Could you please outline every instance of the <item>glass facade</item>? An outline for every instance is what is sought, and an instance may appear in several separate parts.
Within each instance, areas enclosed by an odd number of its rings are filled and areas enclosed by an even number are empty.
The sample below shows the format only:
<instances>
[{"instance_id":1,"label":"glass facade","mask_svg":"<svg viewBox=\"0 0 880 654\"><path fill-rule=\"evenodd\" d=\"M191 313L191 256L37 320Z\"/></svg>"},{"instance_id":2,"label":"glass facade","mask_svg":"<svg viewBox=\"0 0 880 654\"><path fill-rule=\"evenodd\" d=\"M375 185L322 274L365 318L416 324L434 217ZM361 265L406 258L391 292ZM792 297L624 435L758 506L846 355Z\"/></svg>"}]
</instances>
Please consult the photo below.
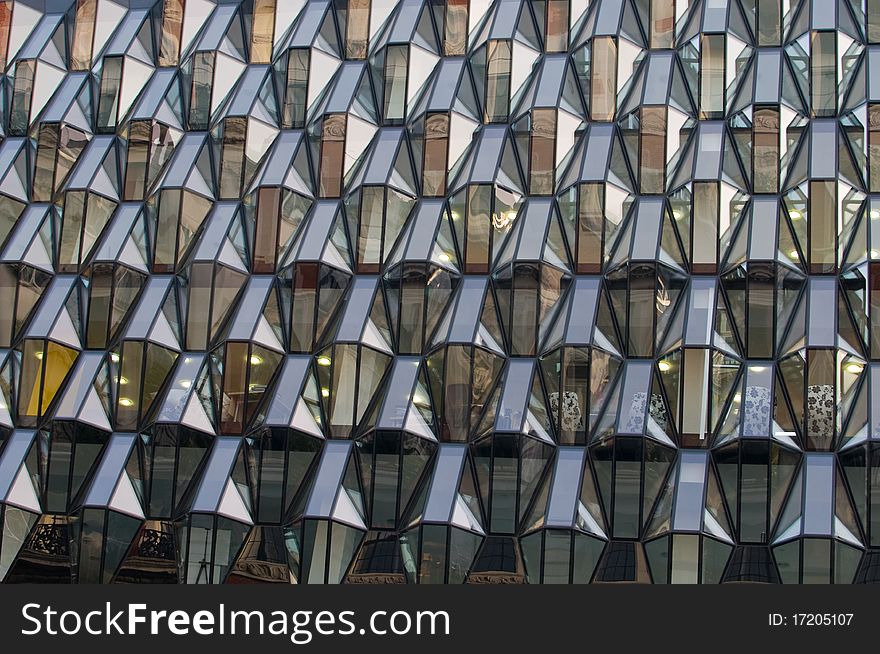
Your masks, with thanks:
<instances>
[{"instance_id":1,"label":"glass facade","mask_svg":"<svg viewBox=\"0 0 880 654\"><path fill-rule=\"evenodd\" d=\"M0 2L0 582L89 583L876 583L880 546L880 138L880 3L815 0L396 0L53 2Z\"/></svg>"}]
</instances>

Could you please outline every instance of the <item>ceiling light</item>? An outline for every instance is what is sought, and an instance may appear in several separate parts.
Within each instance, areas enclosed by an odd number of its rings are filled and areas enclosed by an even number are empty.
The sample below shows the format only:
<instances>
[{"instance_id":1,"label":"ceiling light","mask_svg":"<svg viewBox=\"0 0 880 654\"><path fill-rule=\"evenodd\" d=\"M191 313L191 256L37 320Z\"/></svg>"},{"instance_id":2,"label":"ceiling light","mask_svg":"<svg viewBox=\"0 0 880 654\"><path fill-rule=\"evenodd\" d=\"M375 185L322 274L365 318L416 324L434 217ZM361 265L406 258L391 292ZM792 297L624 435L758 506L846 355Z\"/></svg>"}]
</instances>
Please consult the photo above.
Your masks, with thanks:
<instances>
[{"instance_id":1,"label":"ceiling light","mask_svg":"<svg viewBox=\"0 0 880 654\"><path fill-rule=\"evenodd\" d=\"M794 249L789 252L789 257L792 259L797 260L799 259L799 255L798 250Z\"/></svg>"},{"instance_id":2,"label":"ceiling light","mask_svg":"<svg viewBox=\"0 0 880 654\"><path fill-rule=\"evenodd\" d=\"M319 366L323 366L325 367L330 366L332 362L330 357L326 356L327 355L323 355L317 357L316 361Z\"/></svg>"},{"instance_id":3,"label":"ceiling light","mask_svg":"<svg viewBox=\"0 0 880 654\"><path fill-rule=\"evenodd\" d=\"M863 370L864 366L857 362L849 362L845 367L846 371L852 374L860 374Z\"/></svg>"},{"instance_id":4,"label":"ceiling light","mask_svg":"<svg viewBox=\"0 0 880 654\"><path fill-rule=\"evenodd\" d=\"M733 397L733 402L736 403L740 403L741 401L741 395L740 393L736 393Z\"/></svg>"},{"instance_id":5,"label":"ceiling light","mask_svg":"<svg viewBox=\"0 0 880 654\"><path fill-rule=\"evenodd\" d=\"M191 387L191 381L189 380L182 380L178 383L182 388L187 389Z\"/></svg>"},{"instance_id":6,"label":"ceiling light","mask_svg":"<svg viewBox=\"0 0 880 654\"><path fill-rule=\"evenodd\" d=\"M260 356L256 354L252 354L250 357L250 364L255 366L259 365L263 363L263 358Z\"/></svg>"},{"instance_id":7,"label":"ceiling light","mask_svg":"<svg viewBox=\"0 0 880 654\"><path fill-rule=\"evenodd\" d=\"M662 360L658 362L658 367L661 372L667 372L672 368L671 364L667 361L666 360Z\"/></svg>"},{"instance_id":8,"label":"ceiling light","mask_svg":"<svg viewBox=\"0 0 880 654\"><path fill-rule=\"evenodd\" d=\"M126 397L120 397L119 402L120 406L126 407L130 407L134 405L134 401Z\"/></svg>"},{"instance_id":9,"label":"ceiling light","mask_svg":"<svg viewBox=\"0 0 880 654\"><path fill-rule=\"evenodd\" d=\"M327 398L330 396L330 392L328 388L321 388L321 395L323 398Z\"/></svg>"},{"instance_id":10,"label":"ceiling light","mask_svg":"<svg viewBox=\"0 0 880 654\"><path fill-rule=\"evenodd\" d=\"M800 211L794 209L789 212L789 216L791 220L798 220L802 218L802 215Z\"/></svg>"},{"instance_id":11,"label":"ceiling light","mask_svg":"<svg viewBox=\"0 0 880 654\"><path fill-rule=\"evenodd\" d=\"M119 354L115 353L111 353L110 357L112 362L117 364L120 360Z\"/></svg>"},{"instance_id":12,"label":"ceiling light","mask_svg":"<svg viewBox=\"0 0 880 654\"><path fill-rule=\"evenodd\" d=\"M44 355L43 351L36 351L34 354L35 358L39 360L42 360Z\"/></svg>"},{"instance_id":13,"label":"ceiling light","mask_svg":"<svg viewBox=\"0 0 880 654\"><path fill-rule=\"evenodd\" d=\"M129 383L129 381L126 377L122 376L124 377L120 377L119 382L120 385L125 385Z\"/></svg>"}]
</instances>

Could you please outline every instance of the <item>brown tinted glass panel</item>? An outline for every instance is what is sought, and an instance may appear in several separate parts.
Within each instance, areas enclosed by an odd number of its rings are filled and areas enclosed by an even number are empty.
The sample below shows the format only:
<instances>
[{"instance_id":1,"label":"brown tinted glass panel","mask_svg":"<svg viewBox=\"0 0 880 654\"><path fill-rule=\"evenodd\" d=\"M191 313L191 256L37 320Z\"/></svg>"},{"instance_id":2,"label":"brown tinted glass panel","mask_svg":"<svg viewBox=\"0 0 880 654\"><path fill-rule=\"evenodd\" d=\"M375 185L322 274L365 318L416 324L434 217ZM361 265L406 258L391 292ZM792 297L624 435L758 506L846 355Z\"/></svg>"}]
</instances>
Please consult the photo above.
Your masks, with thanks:
<instances>
[{"instance_id":1,"label":"brown tinted glass panel","mask_svg":"<svg viewBox=\"0 0 880 654\"><path fill-rule=\"evenodd\" d=\"M226 118L224 124L221 168L220 175L220 197L227 199L238 199L241 192L242 179L244 162L244 151L247 128L247 118L243 117Z\"/></svg>"},{"instance_id":2,"label":"brown tinted glass panel","mask_svg":"<svg viewBox=\"0 0 880 654\"><path fill-rule=\"evenodd\" d=\"M76 272L80 259L80 246L83 226L86 210L86 193L82 191L70 191L65 194L64 208L59 251L59 272Z\"/></svg>"},{"instance_id":3,"label":"brown tinted glass panel","mask_svg":"<svg viewBox=\"0 0 880 654\"><path fill-rule=\"evenodd\" d=\"M310 352L314 341L316 308L317 301L319 264L313 263L303 263L296 266L293 282L293 291L291 333L291 349L295 352Z\"/></svg>"},{"instance_id":4,"label":"brown tinted glass panel","mask_svg":"<svg viewBox=\"0 0 880 654\"><path fill-rule=\"evenodd\" d=\"M226 348L226 355L223 373L223 390L221 412L221 431L225 433L240 433L244 418L246 382L249 359L247 343L228 342ZM267 364L264 360L260 365Z\"/></svg>"},{"instance_id":5,"label":"brown tinted glass panel","mask_svg":"<svg viewBox=\"0 0 880 654\"><path fill-rule=\"evenodd\" d=\"M143 368L143 343L134 341L126 341L123 346L120 361L119 391L117 405L117 420L119 429L136 430L140 406L140 394L141 380L144 373Z\"/></svg>"},{"instance_id":6,"label":"brown tinted glass panel","mask_svg":"<svg viewBox=\"0 0 880 654\"><path fill-rule=\"evenodd\" d=\"M873 103L868 105L868 167L869 186L871 192L880 192L880 104Z\"/></svg>"},{"instance_id":7,"label":"brown tinted glass panel","mask_svg":"<svg viewBox=\"0 0 880 654\"><path fill-rule=\"evenodd\" d=\"M446 0L444 27L444 56L460 56L465 54L467 42L468 18L468 0Z\"/></svg>"},{"instance_id":8,"label":"brown tinted glass panel","mask_svg":"<svg viewBox=\"0 0 880 654\"><path fill-rule=\"evenodd\" d=\"M180 202L181 191L176 189L167 189L162 191L159 201L156 240L154 254L154 272L173 272L176 261L177 237L179 230Z\"/></svg>"},{"instance_id":9,"label":"brown tinted glass panel","mask_svg":"<svg viewBox=\"0 0 880 654\"><path fill-rule=\"evenodd\" d=\"M274 32L275 10L275 0L254 0L253 9L253 21L250 60L255 64L269 63L272 58L272 49Z\"/></svg>"},{"instance_id":10,"label":"brown tinted glass panel","mask_svg":"<svg viewBox=\"0 0 880 654\"><path fill-rule=\"evenodd\" d=\"M704 34L701 38L700 65L700 107L701 119L718 119L723 117L725 102L725 81L724 77L725 63L725 36L721 34Z\"/></svg>"},{"instance_id":11,"label":"brown tinted glass panel","mask_svg":"<svg viewBox=\"0 0 880 654\"><path fill-rule=\"evenodd\" d=\"M370 0L348 0L348 12L346 20L346 59L366 59L369 36L370 8Z\"/></svg>"},{"instance_id":12,"label":"brown tinted glass panel","mask_svg":"<svg viewBox=\"0 0 880 654\"><path fill-rule=\"evenodd\" d=\"M640 166L641 192L648 194L664 193L665 178L665 152L667 107L643 107L641 111L642 118L641 129Z\"/></svg>"},{"instance_id":13,"label":"brown tinted glass panel","mask_svg":"<svg viewBox=\"0 0 880 654\"><path fill-rule=\"evenodd\" d=\"M182 31L184 7L185 0L164 0L163 3L159 61L159 66L176 66L179 60Z\"/></svg>"},{"instance_id":14,"label":"brown tinted glass panel","mask_svg":"<svg viewBox=\"0 0 880 654\"><path fill-rule=\"evenodd\" d=\"M534 109L532 113L531 148L530 189L531 195L545 195L552 194L554 189L556 114L556 109Z\"/></svg>"},{"instance_id":15,"label":"brown tinted glass panel","mask_svg":"<svg viewBox=\"0 0 880 654\"><path fill-rule=\"evenodd\" d=\"M490 214L491 214L492 187L480 185L468 187L468 205L466 221L465 271L469 273L487 274L489 270L490 239L492 226Z\"/></svg>"},{"instance_id":16,"label":"brown tinted glass panel","mask_svg":"<svg viewBox=\"0 0 880 654\"><path fill-rule=\"evenodd\" d=\"M755 193L776 193L778 188L779 166L779 111L775 108L756 108L753 117L753 185Z\"/></svg>"},{"instance_id":17,"label":"brown tinted glass panel","mask_svg":"<svg viewBox=\"0 0 880 654\"><path fill-rule=\"evenodd\" d=\"M112 329L110 316L113 305L113 266L108 264L101 264L93 267L89 282L88 313L88 320L86 336L87 348L107 348L109 334L113 333L107 330Z\"/></svg>"},{"instance_id":18,"label":"brown tinted glass panel","mask_svg":"<svg viewBox=\"0 0 880 654\"><path fill-rule=\"evenodd\" d=\"M569 0L547 0L546 10L545 33L545 48L547 52L563 52L567 50L568 44Z\"/></svg>"},{"instance_id":19,"label":"brown tinted glass panel","mask_svg":"<svg viewBox=\"0 0 880 654\"><path fill-rule=\"evenodd\" d=\"M213 264L200 262L192 264L188 286L188 310L186 326L186 349L205 349L207 344L212 282L213 274Z\"/></svg>"},{"instance_id":20,"label":"brown tinted glass panel","mask_svg":"<svg viewBox=\"0 0 880 654\"><path fill-rule=\"evenodd\" d=\"M836 181L811 181L808 216L809 238L809 261L810 273L830 273L836 270L837 233L836 208Z\"/></svg>"},{"instance_id":21,"label":"brown tinted glass panel","mask_svg":"<svg viewBox=\"0 0 880 654\"><path fill-rule=\"evenodd\" d=\"M280 198L281 188L275 187L271 188L261 188L259 193L255 231L254 260L254 273L272 273L275 269L275 259L277 248L277 241L279 222Z\"/></svg>"},{"instance_id":22,"label":"brown tinted glass panel","mask_svg":"<svg viewBox=\"0 0 880 654\"><path fill-rule=\"evenodd\" d=\"M147 166L152 126L149 121L133 121L130 125L125 178L124 195L125 200L143 200L147 179Z\"/></svg>"},{"instance_id":23,"label":"brown tinted glass panel","mask_svg":"<svg viewBox=\"0 0 880 654\"><path fill-rule=\"evenodd\" d=\"M423 194L429 196L441 196L445 194L446 188L447 155L449 132L449 114L428 114L425 123L425 141L423 179Z\"/></svg>"},{"instance_id":24,"label":"brown tinted glass panel","mask_svg":"<svg viewBox=\"0 0 880 654\"><path fill-rule=\"evenodd\" d=\"M601 271L603 248L604 197L604 185L600 183L587 183L580 185L578 213L578 222L576 236L576 264L577 272L581 274L597 274Z\"/></svg>"},{"instance_id":25,"label":"brown tinted glass panel","mask_svg":"<svg viewBox=\"0 0 880 654\"><path fill-rule=\"evenodd\" d=\"M71 51L71 61L70 65L72 70L88 70L91 66L91 61L97 4L99 0L77 0L73 41Z\"/></svg>"},{"instance_id":26,"label":"brown tinted glass panel","mask_svg":"<svg viewBox=\"0 0 880 654\"><path fill-rule=\"evenodd\" d=\"M321 197L339 197L341 193L343 171L344 151L346 131L346 116L342 114L330 114L323 119L322 132L320 176L320 187Z\"/></svg>"},{"instance_id":27,"label":"brown tinted glass panel","mask_svg":"<svg viewBox=\"0 0 880 654\"><path fill-rule=\"evenodd\" d=\"M0 69L5 69L7 61L7 55L12 9L13 4L12 0L2 0L0 3Z\"/></svg>"},{"instance_id":28,"label":"brown tinted glass panel","mask_svg":"<svg viewBox=\"0 0 880 654\"><path fill-rule=\"evenodd\" d=\"M650 9L650 47L664 49L673 47L674 43L675 11L675 0L651 0Z\"/></svg>"},{"instance_id":29,"label":"brown tinted glass panel","mask_svg":"<svg viewBox=\"0 0 880 654\"><path fill-rule=\"evenodd\" d=\"M617 64L617 43L613 37L596 37L592 43L592 56L590 74L590 112L593 119L599 121L613 121L616 108Z\"/></svg>"},{"instance_id":30,"label":"brown tinted glass panel","mask_svg":"<svg viewBox=\"0 0 880 654\"><path fill-rule=\"evenodd\" d=\"M629 314L628 327L629 350L633 356L643 357L653 355L653 345L655 333L654 320L656 297L655 287L657 278L653 265L647 264L633 265L630 272Z\"/></svg>"},{"instance_id":31,"label":"brown tinted glass panel","mask_svg":"<svg viewBox=\"0 0 880 654\"><path fill-rule=\"evenodd\" d=\"M869 288L870 296L869 300L870 322L871 329L870 334L870 354L871 358L875 358L880 357L880 262L872 261L869 265Z\"/></svg>"},{"instance_id":32,"label":"brown tinted glass panel","mask_svg":"<svg viewBox=\"0 0 880 654\"><path fill-rule=\"evenodd\" d=\"M719 182L695 182L693 189L693 232L691 243L692 250L691 257L694 273L712 273L716 272L719 231Z\"/></svg>"}]
</instances>

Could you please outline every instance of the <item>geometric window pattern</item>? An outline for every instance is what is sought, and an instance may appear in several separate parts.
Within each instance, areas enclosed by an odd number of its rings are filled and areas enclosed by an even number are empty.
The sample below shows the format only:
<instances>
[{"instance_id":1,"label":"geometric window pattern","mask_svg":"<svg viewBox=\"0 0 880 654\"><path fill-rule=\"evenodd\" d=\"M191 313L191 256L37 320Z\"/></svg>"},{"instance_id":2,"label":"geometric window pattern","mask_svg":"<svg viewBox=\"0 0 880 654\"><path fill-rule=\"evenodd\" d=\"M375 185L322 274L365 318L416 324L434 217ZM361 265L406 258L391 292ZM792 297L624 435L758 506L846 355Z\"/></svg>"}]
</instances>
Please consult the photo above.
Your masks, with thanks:
<instances>
[{"instance_id":1,"label":"geometric window pattern","mask_svg":"<svg viewBox=\"0 0 880 654\"><path fill-rule=\"evenodd\" d=\"M0 1L0 581L82 583L847 583L880 581L880 174L880 2L873 0L79 0Z\"/></svg>"}]
</instances>

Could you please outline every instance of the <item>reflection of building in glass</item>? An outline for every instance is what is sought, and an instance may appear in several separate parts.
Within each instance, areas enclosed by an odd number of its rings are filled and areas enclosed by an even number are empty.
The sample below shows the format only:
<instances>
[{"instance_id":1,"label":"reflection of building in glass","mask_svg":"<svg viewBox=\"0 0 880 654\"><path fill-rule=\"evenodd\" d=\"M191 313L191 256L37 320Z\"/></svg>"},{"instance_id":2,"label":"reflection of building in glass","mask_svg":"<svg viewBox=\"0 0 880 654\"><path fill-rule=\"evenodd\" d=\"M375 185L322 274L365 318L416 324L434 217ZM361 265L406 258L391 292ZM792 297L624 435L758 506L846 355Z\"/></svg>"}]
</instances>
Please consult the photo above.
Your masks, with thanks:
<instances>
[{"instance_id":1,"label":"reflection of building in glass","mask_svg":"<svg viewBox=\"0 0 880 654\"><path fill-rule=\"evenodd\" d=\"M877 3L761 0L303 0L104 2L41 3L0 0L0 139L0 581L175 583L844 583L876 581L880 550L880 326L880 45Z\"/></svg>"}]
</instances>

